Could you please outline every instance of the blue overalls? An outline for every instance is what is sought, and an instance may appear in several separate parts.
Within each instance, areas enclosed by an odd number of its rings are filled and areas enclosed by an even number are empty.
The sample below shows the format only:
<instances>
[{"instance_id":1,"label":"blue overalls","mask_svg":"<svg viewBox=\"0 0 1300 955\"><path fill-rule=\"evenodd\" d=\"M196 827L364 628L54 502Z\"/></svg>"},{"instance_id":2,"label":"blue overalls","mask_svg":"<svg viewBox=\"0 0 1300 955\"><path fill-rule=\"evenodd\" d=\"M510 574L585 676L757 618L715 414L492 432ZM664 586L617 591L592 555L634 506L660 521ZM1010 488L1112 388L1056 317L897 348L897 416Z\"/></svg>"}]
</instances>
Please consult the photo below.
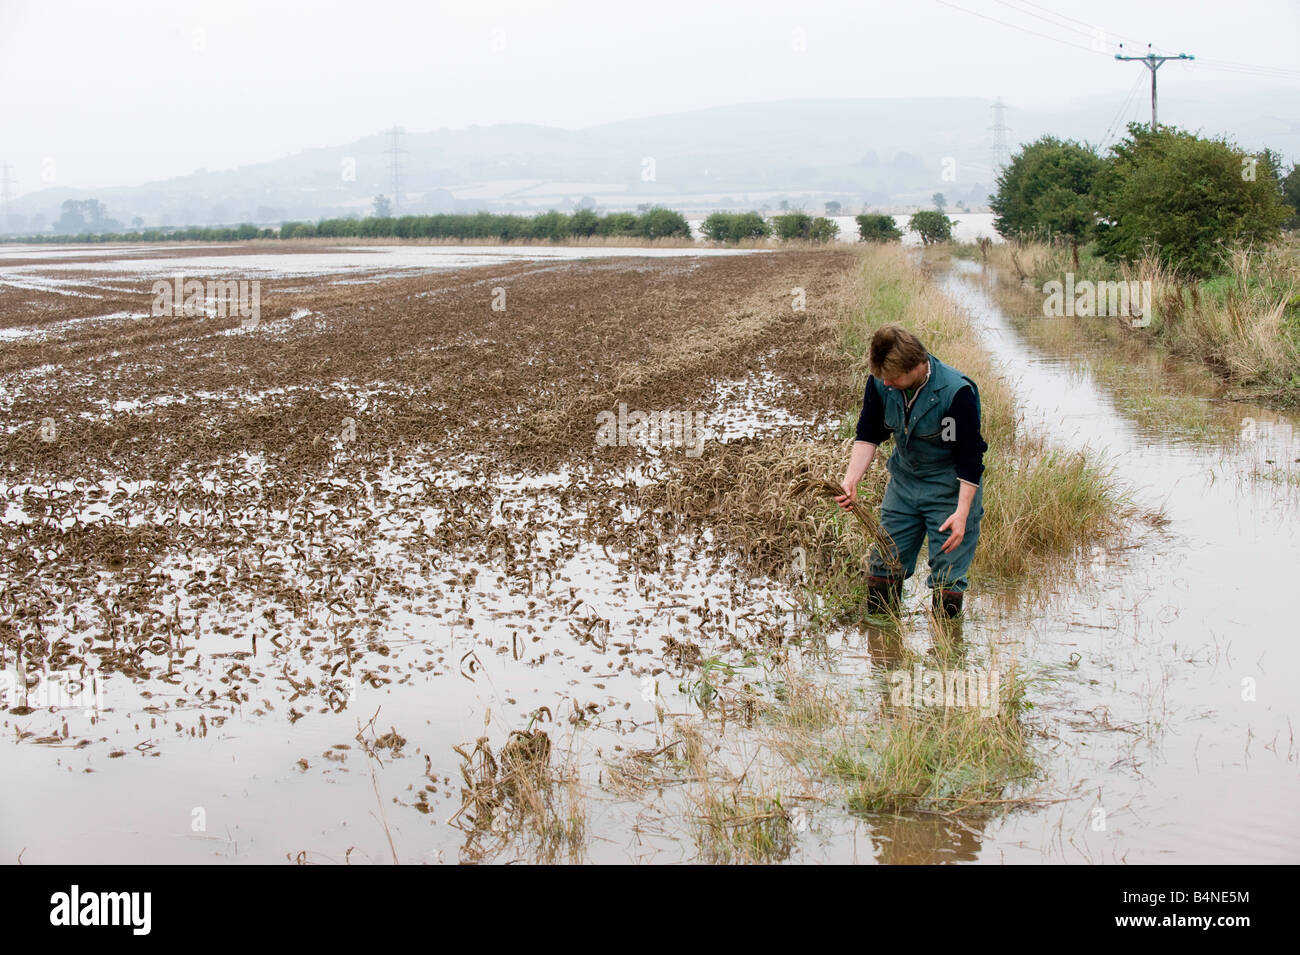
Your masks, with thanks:
<instances>
[{"instance_id":1,"label":"blue overalls","mask_svg":"<svg viewBox=\"0 0 1300 955\"><path fill-rule=\"evenodd\" d=\"M983 510L981 483L972 502L963 540L955 550L945 554L940 549L950 533L938 529L958 507L959 485L951 443L943 443L944 418L956 392L967 385L974 391L978 410L980 397L974 381L930 355L930 377L917 394L909 417L905 417L906 400L903 392L872 378L878 394L883 400L885 426L892 432L894 448L887 465L890 476L881 509L881 523L894 541L904 580L913 574L922 541L928 536L929 574L926 586L964 593L968 585L967 574L975 552ZM899 568L889 568L874 551L870 563L871 576L898 578Z\"/></svg>"}]
</instances>

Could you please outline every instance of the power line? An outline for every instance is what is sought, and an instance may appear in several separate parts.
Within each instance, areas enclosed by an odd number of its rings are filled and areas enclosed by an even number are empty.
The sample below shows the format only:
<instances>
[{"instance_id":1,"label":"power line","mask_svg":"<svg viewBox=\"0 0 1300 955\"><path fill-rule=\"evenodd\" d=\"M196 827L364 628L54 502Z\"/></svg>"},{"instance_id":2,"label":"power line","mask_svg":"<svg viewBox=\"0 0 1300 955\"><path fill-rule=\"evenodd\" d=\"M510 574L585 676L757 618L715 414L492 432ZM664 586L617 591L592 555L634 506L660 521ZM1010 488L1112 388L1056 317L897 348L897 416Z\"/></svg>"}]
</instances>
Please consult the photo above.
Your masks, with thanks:
<instances>
[{"instance_id":1,"label":"power line","mask_svg":"<svg viewBox=\"0 0 1300 955\"><path fill-rule=\"evenodd\" d=\"M1069 21L1091 29L1100 29L1103 34L1115 37L1122 41L1137 42L1128 37L1112 31L1108 31L1096 24L1091 24L1065 14L1058 13L1029 0L1018 0L1025 5L1038 9L1061 19Z\"/></svg>"},{"instance_id":2,"label":"power line","mask_svg":"<svg viewBox=\"0 0 1300 955\"><path fill-rule=\"evenodd\" d=\"M1019 13L1034 17L1056 27L1065 29L1088 36L1094 40L1098 34L1106 35L1105 31L1095 26L1087 29L1054 20L1042 14L1027 10L1015 5L1009 0L995 0L999 3Z\"/></svg>"},{"instance_id":3,"label":"power line","mask_svg":"<svg viewBox=\"0 0 1300 955\"><path fill-rule=\"evenodd\" d=\"M1300 78L1300 71L1289 68L1240 63L1215 59L1197 59L1198 64L1229 72L1238 71L1285 78ZM1064 14L1053 11L1029 0L1014 0L1014 2L1035 8L1053 16L1080 26L1074 28L1062 22L1061 26L1082 33L1086 32L1082 27L1091 27L1106 36L1133 43L1138 42L1130 37ZM1010 0L996 0L1010 6ZM1154 49L1158 53L1163 52L1157 45Z\"/></svg>"},{"instance_id":4,"label":"power line","mask_svg":"<svg viewBox=\"0 0 1300 955\"><path fill-rule=\"evenodd\" d=\"M1247 64L1236 64L1225 61L1207 60L1203 61L1197 60L1198 67L1220 72L1226 72L1280 79L1300 80L1300 71L1264 66L1254 66Z\"/></svg>"},{"instance_id":5,"label":"power line","mask_svg":"<svg viewBox=\"0 0 1300 955\"><path fill-rule=\"evenodd\" d=\"M934 0L938 3L960 11L1025 33L1054 41L1077 49L1081 49L1091 53L1105 55L1103 51L1094 50L1090 47L1035 30L1020 26L958 5L945 0Z\"/></svg>"},{"instance_id":6,"label":"power line","mask_svg":"<svg viewBox=\"0 0 1300 955\"><path fill-rule=\"evenodd\" d=\"M1131 107L1142 84L1142 77L1139 73L1112 121L1107 127L1098 149L1104 150L1110 141L1112 136L1117 133L1128 114Z\"/></svg>"},{"instance_id":7,"label":"power line","mask_svg":"<svg viewBox=\"0 0 1300 955\"><path fill-rule=\"evenodd\" d=\"M1030 0L994 0L1010 9L1043 21L1059 28L1096 38L1099 32L1105 38L1112 37L1132 43L1138 42L1130 37L1064 14L1057 13ZM1249 64L1211 59L1197 62L1199 67L1209 70L1278 79L1300 79L1300 70L1256 64ZM958 5L947 0L934 0L940 4L1021 32L1094 53L1105 55L1107 51L1036 30ZM1149 43L1150 48L1158 55L1164 55L1161 47ZM1043 12L1037 13L1014 4L1021 4ZM1107 46L1116 46L1107 38L1103 42ZM1055 17L1068 23L1050 19Z\"/></svg>"}]
</instances>

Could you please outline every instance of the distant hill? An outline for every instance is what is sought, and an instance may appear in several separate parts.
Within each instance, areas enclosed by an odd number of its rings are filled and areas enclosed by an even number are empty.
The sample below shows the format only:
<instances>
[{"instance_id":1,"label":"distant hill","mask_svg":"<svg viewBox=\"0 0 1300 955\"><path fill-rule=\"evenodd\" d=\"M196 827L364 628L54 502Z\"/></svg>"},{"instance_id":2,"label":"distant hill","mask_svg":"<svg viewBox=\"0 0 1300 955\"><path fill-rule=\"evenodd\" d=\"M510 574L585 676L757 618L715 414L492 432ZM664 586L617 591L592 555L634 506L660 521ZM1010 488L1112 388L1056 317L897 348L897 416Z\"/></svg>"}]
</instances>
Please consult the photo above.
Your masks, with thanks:
<instances>
[{"instance_id":1,"label":"distant hill","mask_svg":"<svg viewBox=\"0 0 1300 955\"><path fill-rule=\"evenodd\" d=\"M943 192L951 209L960 201L972 209L984 207L993 179L992 101L978 98L800 100L745 104L623 121L576 130L521 124L406 132L400 139L403 190L396 212L569 209L583 200L614 211L657 202L694 214L718 208L778 208L780 204L820 211L827 200L840 201L846 213L868 207L896 211L929 204L934 192ZM110 216L129 228L138 217L144 225L277 224L282 220L369 213L374 195L392 193L388 134L380 132L363 139L225 171L207 171L132 187L91 190L49 188L14 199L1 226L10 233L49 229L65 199L99 198ZM1283 91L1215 102L1162 96L1160 121L1234 139L1246 148L1272 147L1292 161L1300 158L1300 93ZM1045 133L1099 143L1110 128L1108 144L1124 133L1119 102L1101 100L1053 113L1006 109L1011 147ZM1130 105L1129 115L1147 119L1145 98Z\"/></svg>"}]
</instances>

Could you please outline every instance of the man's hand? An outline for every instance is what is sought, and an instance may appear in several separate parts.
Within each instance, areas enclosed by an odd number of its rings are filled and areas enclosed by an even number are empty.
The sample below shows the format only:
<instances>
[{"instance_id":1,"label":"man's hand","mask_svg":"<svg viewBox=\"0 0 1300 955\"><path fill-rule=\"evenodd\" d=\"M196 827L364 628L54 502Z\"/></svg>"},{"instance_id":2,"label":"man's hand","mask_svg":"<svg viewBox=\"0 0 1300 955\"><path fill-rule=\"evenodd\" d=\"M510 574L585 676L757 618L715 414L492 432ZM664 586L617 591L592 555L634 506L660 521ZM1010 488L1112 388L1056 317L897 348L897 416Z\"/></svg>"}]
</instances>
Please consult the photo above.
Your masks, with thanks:
<instances>
[{"instance_id":1,"label":"man's hand","mask_svg":"<svg viewBox=\"0 0 1300 955\"><path fill-rule=\"evenodd\" d=\"M951 533L941 547L941 552L950 553L960 545L964 536L970 509L959 506L957 510L951 515L946 520L939 528L940 532L951 529Z\"/></svg>"},{"instance_id":2,"label":"man's hand","mask_svg":"<svg viewBox=\"0 0 1300 955\"><path fill-rule=\"evenodd\" d=\"M846 471L842 486L844 494L835 497L836 503L846 510L850 510L856 501L858 485L868 470L874 458L877 445L866 442L856 441L853 446L850 463Z\"/></svg>"},{"instance_id":3,"label":"man's hand","mask_svg":"<svg viewBox=\"0 0 1300 955\"><path fill-rule=\"evenodd\" d=\"M837 503L846 510L850 510L856 501L858 482L846 477L842 484L843 494L835 498Z\"/></svg>"},{"instance_id":4,"label":"man's hand","mask_svg":"<svg viewBox=\"0 0 1300 955\"><path fill-rule=\"evenodd\" d=\"M940 532L951 530L950 535L940 549L942 553L949 553L955 550L961 543L964 538L968 517L979 486L959 479L959 491L956 509L939 528Z\"/></svg>"}]
</instances>

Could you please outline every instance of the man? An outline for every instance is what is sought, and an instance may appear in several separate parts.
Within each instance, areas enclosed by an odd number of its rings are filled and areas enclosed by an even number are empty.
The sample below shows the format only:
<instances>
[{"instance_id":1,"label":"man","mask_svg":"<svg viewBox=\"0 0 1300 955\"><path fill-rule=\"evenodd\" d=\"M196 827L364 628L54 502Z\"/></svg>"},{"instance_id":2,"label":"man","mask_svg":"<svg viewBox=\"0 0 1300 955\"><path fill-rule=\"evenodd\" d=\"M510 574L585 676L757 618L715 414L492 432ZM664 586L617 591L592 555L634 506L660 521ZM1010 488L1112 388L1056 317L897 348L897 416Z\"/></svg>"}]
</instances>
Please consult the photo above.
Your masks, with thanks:
<instances>
[{"instance_id":1,"label":"man","mask_svg":"<svg viewBox=\"0 0 1300 955\"><path fill-rule=\"evenodd\" d=\"M850 461L837 502L847 510L856 499L858 485L874 459L878 446L892 437L896 444L887 465L890 477L881 509L881 524L894 541L901 570L890 565L877 550L871 554L868 607L874 613L897 611L904 580L912 575L922 542L928 536L930 573L926 585L932 588L935 612L951 618L960 614L983 515L982 492L983 454L988 448L980 433L980 402L975 382L931 355L917 338L899 325L885 325L875 332L868 350L869 372Z\"/></svg>"}]
</instances>

